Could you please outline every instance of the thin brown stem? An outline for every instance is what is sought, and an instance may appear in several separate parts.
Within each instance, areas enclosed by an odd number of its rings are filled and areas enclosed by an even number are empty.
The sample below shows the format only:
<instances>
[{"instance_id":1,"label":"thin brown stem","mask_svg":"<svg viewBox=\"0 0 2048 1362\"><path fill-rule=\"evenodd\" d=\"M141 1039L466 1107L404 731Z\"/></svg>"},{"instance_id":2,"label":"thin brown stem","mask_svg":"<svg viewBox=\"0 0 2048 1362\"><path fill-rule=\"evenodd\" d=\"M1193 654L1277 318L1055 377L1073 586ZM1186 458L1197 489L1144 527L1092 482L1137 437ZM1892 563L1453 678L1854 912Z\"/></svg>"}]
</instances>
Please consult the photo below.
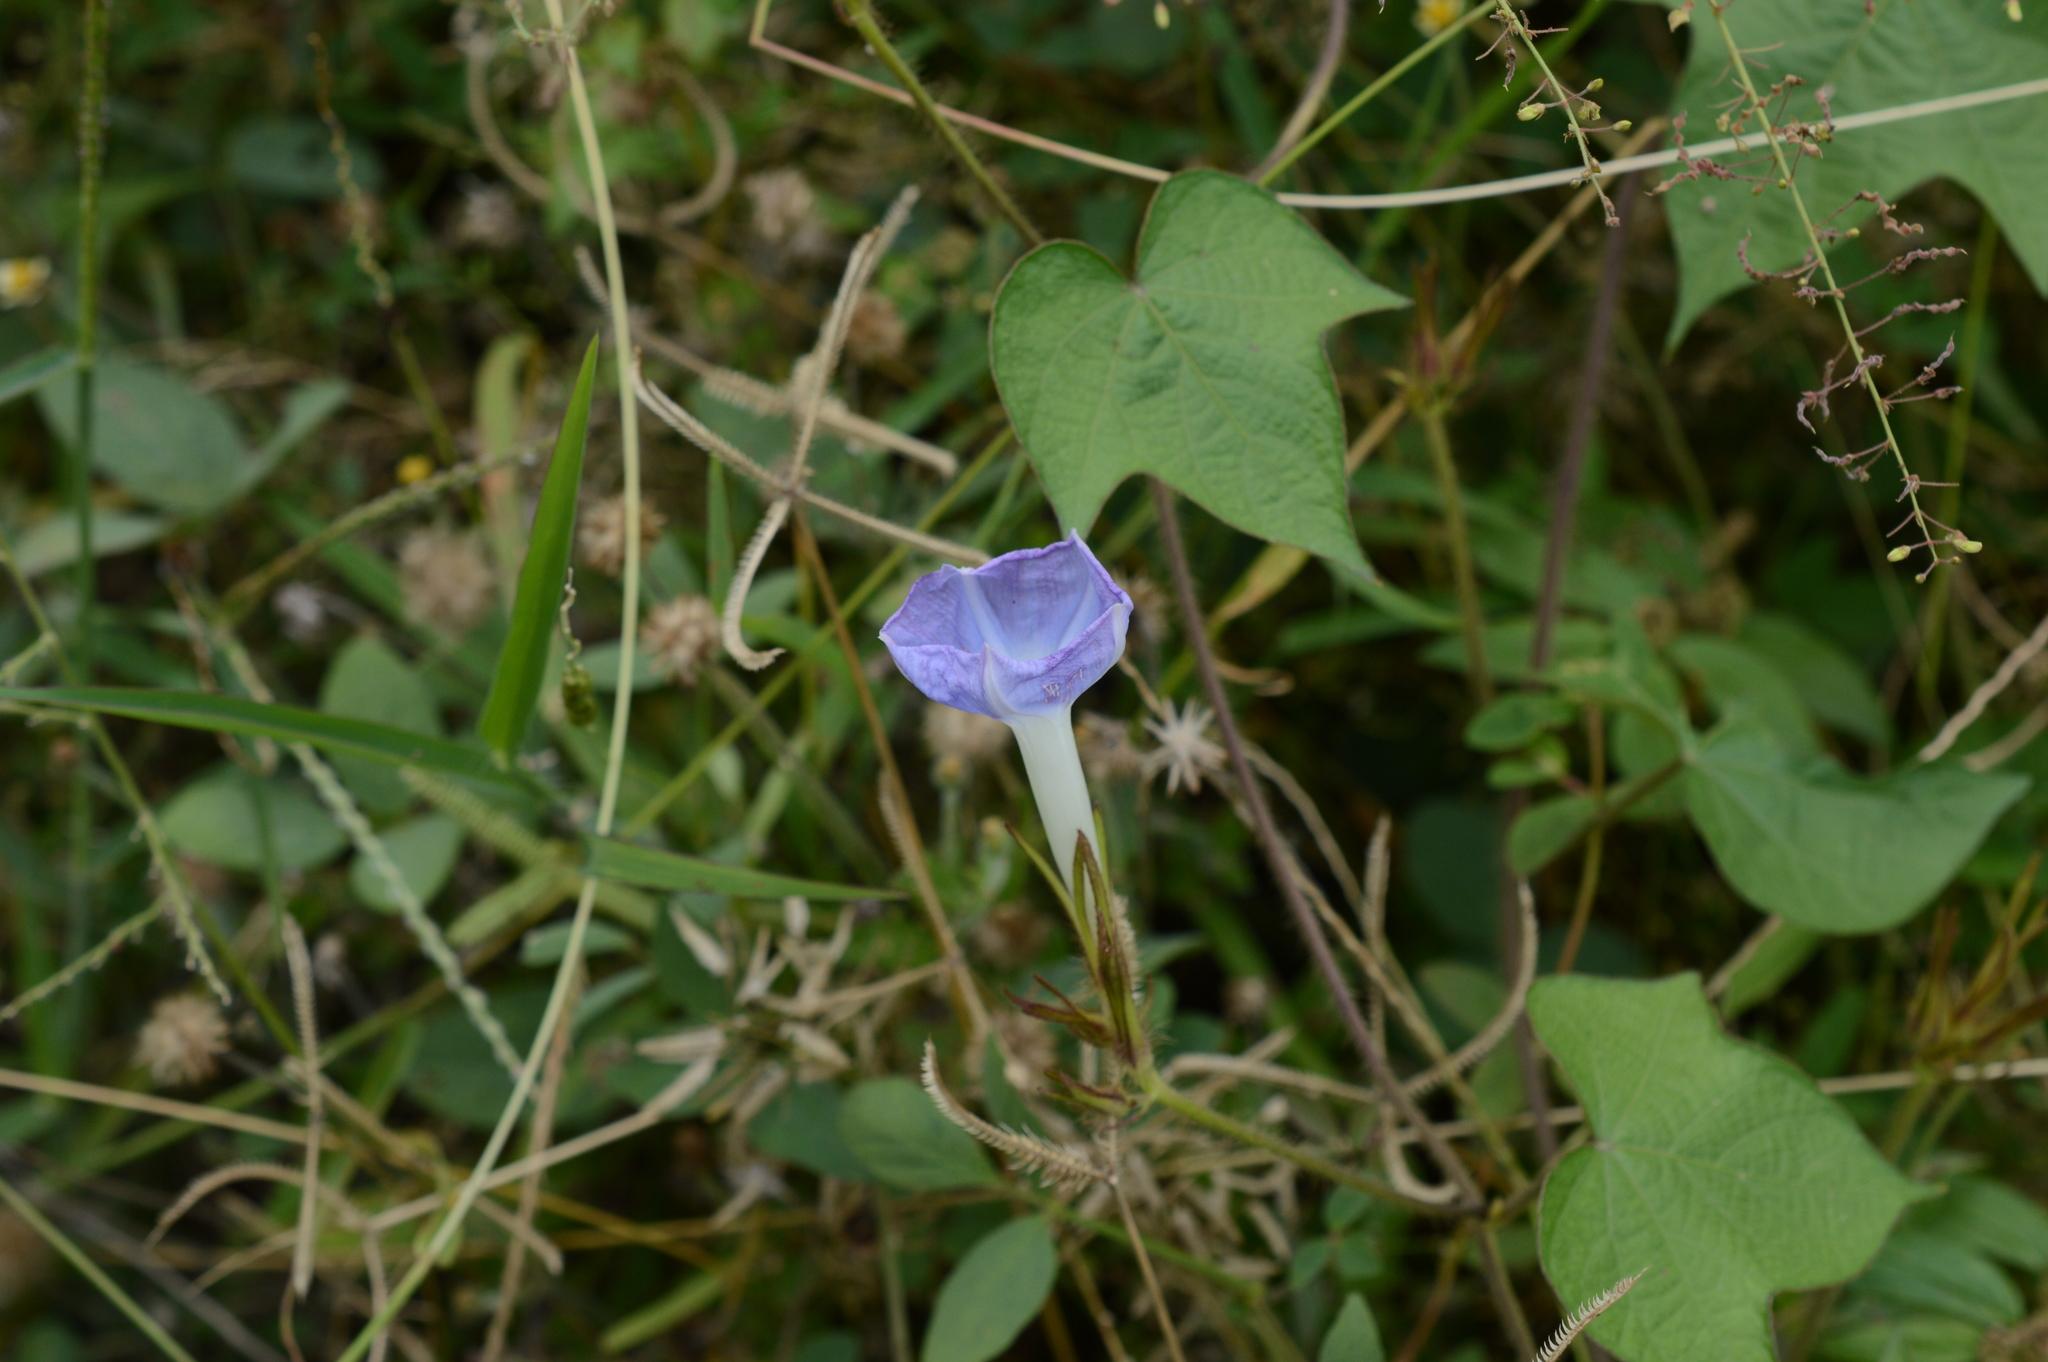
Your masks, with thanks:
<instances>
[{"instance_id":1,"label":"thin brown stem","mask_svg":"<svg viewBox=\"0 0 2048 1362\"><path fill-rule=\"evenodd\" d=\"M1161 541L1168 561L1187 638L1244 799L1253 816L1254 827L1272 875L1357 1048L1366 1063L1376 1086L1406 1122L1423 1131L1427 1150L1469 1203L1476 1207L1481 1197L1476 1182L1451 1147L1429 1127L1393 1072L1386 1055L1378 1048L1314 913L1291 872L1292 861L1274 823L1262 789L1254 773L1215 664L1181 534L1172 489L1154 477L1152 487Z\"/></svg>"},{"instance_id":2,"label":"thin brown stem","mask_svg":"<svg viewBox=\"0 0 2048 1362\"><path fill-rule=\"evenodd\" d=\"M1587 454L1595 424L1622 288L1633 175L1621 182L1615 228L1606 236L1600 281L1589 326L1584 361L1570 412L1565 443L1554 484L1541 583L1531 644L1531 669L1540 672L1550 663L1556 621L1561 613L1563 580L1573 541L1576 509Z\"/></svg>"}]
</instances>

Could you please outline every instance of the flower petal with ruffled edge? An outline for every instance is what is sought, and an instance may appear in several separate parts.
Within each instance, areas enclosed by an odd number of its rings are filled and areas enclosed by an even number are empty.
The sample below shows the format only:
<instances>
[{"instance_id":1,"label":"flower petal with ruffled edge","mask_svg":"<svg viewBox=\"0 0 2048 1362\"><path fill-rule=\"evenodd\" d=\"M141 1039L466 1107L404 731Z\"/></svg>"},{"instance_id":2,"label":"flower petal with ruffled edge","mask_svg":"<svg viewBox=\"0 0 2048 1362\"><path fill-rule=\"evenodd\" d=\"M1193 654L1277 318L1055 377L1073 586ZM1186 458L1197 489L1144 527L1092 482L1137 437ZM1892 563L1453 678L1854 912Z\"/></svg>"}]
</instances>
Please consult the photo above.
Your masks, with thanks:
<instances>
[{"instance_id":1,"label":"flower petal with ruffled edge","mask_svg":"<svg viewBox=\"0 0 2048 1362\"><path fill-rule=\"evenodd\" d=\"M1001 719L1061 712L1113 665L1122 653L1133 604L1076 533L1049 546L1007 553L972 571L947 566L916 581L903 605L882 628L881 636L904 675L930 698L953 707Z\"/></svg>"}]
</instances>

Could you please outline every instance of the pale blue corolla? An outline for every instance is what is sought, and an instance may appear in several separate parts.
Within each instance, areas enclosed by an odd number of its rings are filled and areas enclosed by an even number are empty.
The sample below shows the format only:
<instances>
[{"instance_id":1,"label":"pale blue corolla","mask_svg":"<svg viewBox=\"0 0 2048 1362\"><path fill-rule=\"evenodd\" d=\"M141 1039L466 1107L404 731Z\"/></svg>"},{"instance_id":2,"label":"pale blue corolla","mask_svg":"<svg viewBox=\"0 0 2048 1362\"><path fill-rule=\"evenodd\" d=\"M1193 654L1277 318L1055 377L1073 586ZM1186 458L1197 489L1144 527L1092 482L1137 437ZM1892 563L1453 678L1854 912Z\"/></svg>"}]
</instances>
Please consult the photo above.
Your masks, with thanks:
<instances>
[{"instance_id":1,"label":"pale blue corolla","mask_svg":"<svg viewBox=\"0 0 2048 1362\"><path fill-rule=\"evenodd\" d=\"M1116 663L1123 650L1133 604L1076 533L1045 547L1007 553L972 571L946 566L920 579L880 633L902 673L933 701L1001 720L1015 733L1056 866L1070 887L1078 837L1094 838L1093 815L1071 723L1073 701Z\"/></svg>"}]
</instances>

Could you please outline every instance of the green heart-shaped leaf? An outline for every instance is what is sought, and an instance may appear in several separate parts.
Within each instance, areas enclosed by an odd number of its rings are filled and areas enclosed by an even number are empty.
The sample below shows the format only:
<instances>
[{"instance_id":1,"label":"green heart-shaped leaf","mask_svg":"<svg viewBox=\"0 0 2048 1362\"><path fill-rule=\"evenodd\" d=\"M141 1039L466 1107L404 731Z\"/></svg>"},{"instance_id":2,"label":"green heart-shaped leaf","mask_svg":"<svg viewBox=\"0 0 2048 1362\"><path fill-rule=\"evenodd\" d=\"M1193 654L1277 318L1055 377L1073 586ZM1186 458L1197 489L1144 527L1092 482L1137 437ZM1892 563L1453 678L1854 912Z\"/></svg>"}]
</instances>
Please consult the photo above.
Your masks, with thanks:
<instances>
[{"instance_id":1,"label":"green heart-shaped leaf","mask_svg":"<svg viewBox=\"0 0 2048 1362\"><path fill-rule=\"evenodd\" d=\"M1540 1218L1542 1264L1563 1301L1586 1302L1637 1272L1645 1274L1629 1295L1591 1325L1590 1334L1629 1362L1772 1362L1767 1312L1773 1292L1818 1287L1853 1276L1878 1251L1893 1221L1919 1191L1872 1148L1846 1114L1789 1061L1721 1033L1693 973L1650 983L1567 976L1542 979L1529 995L1529 1019L1583 1102L1595 1141L1565 1158L1545 1186Z\"/></svg>"},{"instance_id":2,"label":"green heart-shaped leaf","mask_svg":"<svg viewBox=\"0 0 2048 1362\"><path fill-rule=\"evenodd\" d=\"M1037 249L1016 267L998 295L992 324L991 365L1004 402L1063 526L1086 530L1111 492L1130 474L1155 474L1219 518L1249 534L1308 550L1359 581L1373 579L1347 514L1342 410L1321 342L1322 331L1344 318L1403 304L1398 296L1364 278L1302 220L1263 190L1222 172L1204 170L1175 175L1155 196L1138 244L1135 282L1090 246L1058 241Z\"/></svg>"}]
</instances>

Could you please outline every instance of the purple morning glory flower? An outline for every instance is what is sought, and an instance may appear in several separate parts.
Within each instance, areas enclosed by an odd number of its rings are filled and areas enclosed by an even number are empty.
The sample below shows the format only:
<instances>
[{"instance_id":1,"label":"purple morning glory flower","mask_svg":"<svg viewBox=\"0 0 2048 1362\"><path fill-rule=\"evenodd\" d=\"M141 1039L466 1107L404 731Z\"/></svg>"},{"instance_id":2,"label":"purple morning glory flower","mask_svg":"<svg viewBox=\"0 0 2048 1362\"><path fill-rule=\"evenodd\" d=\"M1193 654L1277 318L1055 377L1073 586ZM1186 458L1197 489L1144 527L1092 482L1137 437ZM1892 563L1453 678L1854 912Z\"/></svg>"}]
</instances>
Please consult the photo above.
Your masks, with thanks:
<instances>
[{"instance_id":1,"label":"purple morning glory flower","mask_svg":"<svg viewBox=\"0 0 2048 1362\"><path fill-rule=\"evenodd\" d=\"M1122 652L1133 604L1076 533L1049 546L1007 553L972 571L948 566L919 579L880 633L902 673L925 695L942 704L999 719L1015 733L1061 875L1070 876L1077 837L1093 834L1093 813L1073 736L1069 710L1077 697L1113 666Z\"/></svg>"}]
</instances>

